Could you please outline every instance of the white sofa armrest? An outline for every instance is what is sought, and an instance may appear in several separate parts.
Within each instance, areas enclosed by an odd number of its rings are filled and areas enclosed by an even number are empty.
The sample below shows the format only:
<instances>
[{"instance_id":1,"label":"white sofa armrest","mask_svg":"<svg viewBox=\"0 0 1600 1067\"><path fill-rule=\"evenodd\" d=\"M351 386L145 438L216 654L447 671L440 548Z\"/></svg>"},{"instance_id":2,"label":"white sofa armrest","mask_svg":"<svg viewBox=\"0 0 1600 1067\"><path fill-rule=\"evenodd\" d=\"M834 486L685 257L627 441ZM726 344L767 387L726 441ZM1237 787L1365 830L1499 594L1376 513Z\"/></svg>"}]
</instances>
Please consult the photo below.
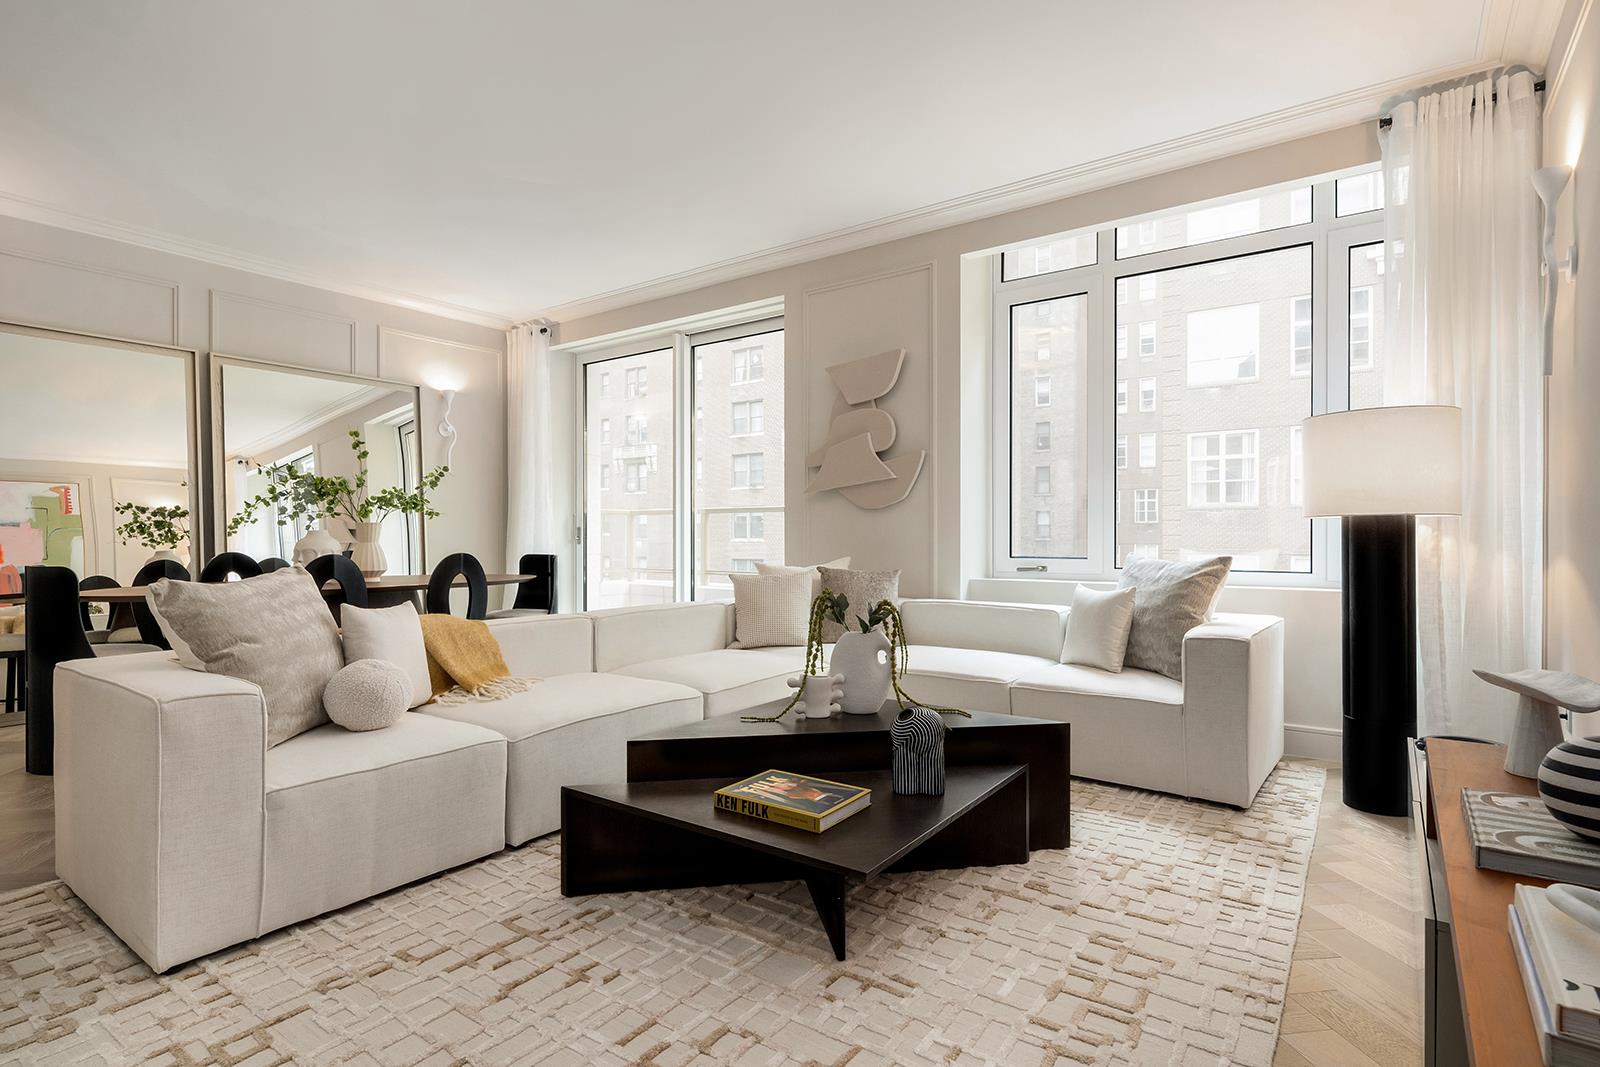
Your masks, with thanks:
<instances>
[{"instance_id":1,"label":"white sofa armrest","mask_svg":"<svg viewBox=\"0 0 1600 1067\"><path fill-rule=\"evenodd\" d=\"M1260 615L1218 614L1209 622L1190 630L1185 637L1183 655L1184 710L1183 723L1189 795L1246 808L1283 754L1284 624L1280 617Z\"/></svg>"},{"instance_id":2,"label":"white sofa armrest","mask_svg":"<svg viewBox=\"0 0 1600 1067\"><path fill-rule=\"evenodd\" d=\"M156 971L259 935L262 881L263 770L266 747L266 712L260 688L239 679L184 669L166 652L70 661L59 666L55 675L55 820L58 875Z\"/></svg>"}]
</instances>

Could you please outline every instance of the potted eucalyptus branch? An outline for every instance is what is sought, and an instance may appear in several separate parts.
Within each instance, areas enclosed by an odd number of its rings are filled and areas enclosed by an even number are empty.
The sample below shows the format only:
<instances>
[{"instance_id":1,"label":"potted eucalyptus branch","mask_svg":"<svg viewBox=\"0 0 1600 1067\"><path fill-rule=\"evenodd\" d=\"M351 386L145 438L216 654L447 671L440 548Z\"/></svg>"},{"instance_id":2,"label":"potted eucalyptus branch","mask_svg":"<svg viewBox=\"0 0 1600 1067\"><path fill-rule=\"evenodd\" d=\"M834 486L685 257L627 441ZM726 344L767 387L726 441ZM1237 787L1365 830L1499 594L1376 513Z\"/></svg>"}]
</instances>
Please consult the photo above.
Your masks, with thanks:
<instances>
[{"instance_id":1,"label":"potted eucalyptus branch","mask_svg":"<svg viewBox=\"0 0 1600 1067\"><path fill-rule=\"evenodd\" d=\"M322 476L280 464L262 469L268 484L259 494L244 503L228 525L230 535L253 522L258 514L273 509L280 527L299 520L319 521L325 518L339 519L350 527L355 539L350 556L366 577L383 575L389 565L378 539L382 522L392 514L415 514L434 519L439 516L428 496L439 487L450 468L441 465L423 474L417 488L409 492L400 486L388 486L369 492L369 450L360 429L348 430L351 448L358 460L358 471L354 481L344 476Z\"/></svg>"},{"instance_id":2,"label":"potted eucalyptus branch","mask_svg":"<svg viewBox=\"0 0 1600 1067\"><path fill-rule=\"evenodd\" d=\"M154 551L153 559L169 559L182 562L175 549L189 542L189 509L181 505L150 505L123 501L114 506L114 513L122 519L115 527L115 535L123 545L137 543Z\"/></svg>"},{"instance_id":3,"label":"potted eucalyptus branch","mask_svg":"<svg viewBox=\"0 0 1600 1067\"><path fill-rule=\"evenodd\" d=\"M833 675L842 675L846 695L839 700L842 706L849 697L851 679L848 670L840 665L840 649L848 646L845 637L861 637L860 647L876 665L879 651L886 652L887 687L873 681L874 675L866 672L868 695L862 697L862 705L869 701L872 691L878 694L877 703L864 713L876 712L890 691L901 711L920 706L941 714L970 717L970 713L959 709L929 705L915 700L902 688L901 681L908 667L909 645L898 608L892 601L885 599L871 606L866 617L856 616L858 631L846 631L835 645L832 668ZM829 618L844 626L850 602L844 596L824 588L812 602L809 619L804 672L792 685L797 685L795 695L781 711L771 716L744 716L746 722L779 722L806 697L808 679L829 678L829 667L824 661L821 633L823 621Z\"/></svg>"}]
</instances>

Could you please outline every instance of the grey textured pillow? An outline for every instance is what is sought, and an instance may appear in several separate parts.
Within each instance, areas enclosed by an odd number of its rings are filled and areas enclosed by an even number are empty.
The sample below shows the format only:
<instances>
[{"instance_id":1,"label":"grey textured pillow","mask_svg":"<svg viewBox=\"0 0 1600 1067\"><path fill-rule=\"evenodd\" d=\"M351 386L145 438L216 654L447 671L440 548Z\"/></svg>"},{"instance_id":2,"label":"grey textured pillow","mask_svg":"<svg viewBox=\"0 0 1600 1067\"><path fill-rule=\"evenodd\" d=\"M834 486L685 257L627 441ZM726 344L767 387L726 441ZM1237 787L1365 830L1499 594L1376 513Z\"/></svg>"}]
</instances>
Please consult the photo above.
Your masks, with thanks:
<instances>
[{"instance_id":1,"label":"grey textured pillow","mask_svg":"<svg viewBox=\"0 0 1600 1067\"><path fill-rule=\"evenodd\" d=\"M344 666L341 643L333 617L314 580L298 565L238 582L206 583L163 579L150 586L146 600L173 648L186 650L179 658L186 666L247 680L262 688L267 716L267 742L270 747L329 721L321 702L328 681Z\"/></svg>"},{"instance_id":2,"label":"grey textured pillow","mask_svg":"<svg viewBox=\"0 0 1600 1067\"><path fill-rule=\"evenodd\" d=\"M1135 604L1123 667L1150 670L1181 681L1183 640L1188 631L1206 621L1230 569L1231 556L1188 563L1169 562L1137 557L1126 561L1118 587L1135 590Z\"/></svg>"},{"instance_id":3,"label":"grey textured pillow","mask_svg":"<svg viewBox=\"0 0 1600 1067\"><path fill-rule=\"evenodd\" d=\"M853 630L856 616L866 617L872 605L884 599L895 601L899 600L898 583L901 571L870 571L839 569L822 566L820 570L822 588L847 597L849 602L846 618ZM845 629L830 618L825 618L822 625L821 637L824 642L835 642Z\"/></svg>"}]
</instances>

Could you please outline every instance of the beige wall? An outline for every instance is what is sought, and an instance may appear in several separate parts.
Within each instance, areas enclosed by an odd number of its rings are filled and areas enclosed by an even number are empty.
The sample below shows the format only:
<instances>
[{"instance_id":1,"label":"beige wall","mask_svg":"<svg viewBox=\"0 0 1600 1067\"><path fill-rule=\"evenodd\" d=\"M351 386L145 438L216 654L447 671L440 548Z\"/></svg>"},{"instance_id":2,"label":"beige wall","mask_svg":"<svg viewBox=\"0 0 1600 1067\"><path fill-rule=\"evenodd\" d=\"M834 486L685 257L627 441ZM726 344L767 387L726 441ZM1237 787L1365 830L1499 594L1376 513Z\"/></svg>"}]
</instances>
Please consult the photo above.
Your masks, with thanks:
<instances>
[{"instance_id":1,"label":"beige wall","mask_svg":"<svg viewBox=\"0 0 1600 1067\"><path fill-rule=\"evenodd\" d=\"M209 412L209 352L221 353L423 385L419 421L425 468L444 462L447 441L435 432L443 402L431 385L447 384L458 389L452 420L460 431L452 474L436 495L441 518L429 523L427 538L430 561L453 551L473 552L491 572L503 564L505 520L505 337L500 331L218 266L162 252L12 218L0 216L0 320L197 349L197 391L203 415ZM203 418L199 432L203 465L210 470L210 437ZM85 397L94 397L92 383L85 383Z\"/></svg>"},{"instance_id":2,"label":"beige wall","mask_svg":"<svg viewBox=\"0 0 1600 1067\"><path fill-rule=\"evenodd\" d=\"M1547 570L1547 665L1600 678L1600 484L1600 16L1592 0L1574 0L1549 63L1544 136L1545 164L1572 164L1575 174L1561 205L1557 231L1558 249L1575 240L1579 248L1579 269L1574 279L1562 279L1557 307L1553 371L1548 381Z\"/></svg>"},{"instance_id":3,"label":"beige wall","mask_svg":"<svg viewBox=\"0 0 1600 1067\"><path fill-rule=\"evenodd\" d=\"M1369 163L1378 158L1374 125L1364 123L1046 204L646 302L562 321L557 341L566 344L774 297L784 299L789 407L786 431L787 552L790 562L812 562L850 553L859 567L901 567L904 595L971 595L970 582L987 578L989 553L988 272L968 255L1010 243ZM891 455L918 448L929 449L922 477L906 501L888 510L861 512L834 494L805 497L805 455L826 433L832 400L823 367L892 347L908 349L907 371L883 404L895 415L900 435ZM1333 590L1241 592L1236 610L1275 611L1306 639L1289 663L1290 750L1317 755L1337 755L1340 718L1338 675L1339 594ZM982 595L1014 599L1070 599L1070 583L983 582Z\"/></svg>"}]
</instances>

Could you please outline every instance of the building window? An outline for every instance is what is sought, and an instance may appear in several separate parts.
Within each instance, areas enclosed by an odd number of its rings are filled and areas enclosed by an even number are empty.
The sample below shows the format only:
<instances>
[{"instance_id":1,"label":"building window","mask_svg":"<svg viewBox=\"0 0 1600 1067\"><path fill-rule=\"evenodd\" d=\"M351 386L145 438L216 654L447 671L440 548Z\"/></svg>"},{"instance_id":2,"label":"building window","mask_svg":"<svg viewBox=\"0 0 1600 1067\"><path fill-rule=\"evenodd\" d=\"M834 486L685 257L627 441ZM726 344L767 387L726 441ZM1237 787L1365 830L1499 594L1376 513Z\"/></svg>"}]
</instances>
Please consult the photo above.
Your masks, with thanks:
<instances>
[{"instance_id":1,"label":"building window","mask_svg":"<svg viewBox=\"0 0 1600 1067\"><path fill-rule=\"evenodd\" d=\"M757 573L757 566L761 561L753 558L735 557L731 559L729 569L731 573L750 574Z\"/></svg>"},{"instance_id":2,"label":"building window","mask_svg":"<svg viewBox=\"0 0 1600 1067\"><path fill-rule=\"evenodd\" d=\"M1049 541L1051 537L1051 513L1047 510L1036 510L1035 515L1035 538L1041 541Z\"/></svg>"},{"instance_id":3,"label":"building window","mask_svg":"<svg viewBox=\"0 0 1600 1067\"><path fill-rule=\"evenodd\" d=\"M1303 455L1302 426L1296 425L1289 428L1289 501L1291 505L1300 506L1303 501Z\"/></svg>"},{"instance_id":4,"label":"building window","mask_svg":"<svg viewBox=\"0 0 1600 1067\"><path fill-rule=\"evenodd\" d=\"M1128 439L1127 435L1117 435L1115 443L1115 465L1118 470L1127 469Z\"/></svg>"},{"instance_id":5,"label":"building window","mask_svg":"<svg viewBox=\"0 0 1600 1067\"><path fill-rule=\"evenodd\" d=\"M1189 438L1188 498L1190 508L1231 507L1255 507L1258 502L1258 430L1193 434Z\"/></svg>"},{"instance_id":6,"label":"building window","mask_svg":"<svg viewBox=\"0 0 1600 1067\"><path fill-rule=\"evenodd\" d=\"M1051 494L1051 468L1045 465L1035 467L1035 493L1042 496Z\"/></svg>"},{"instance_id":7,"label":"building window","mask_svg":"<svg viewBox=\"0 0 1600 1067\"><path fill-rule=\"evenodd\" d=\"M1384 188L1382 172L1377 170L1338 179L1336 183L1336 215L1340 217L1382 209L1384 205Z\"/></svg>"},{"instance_id":8,"label":"building window","mask_svg":"<svg viewBox=\"0 0 1600 1067\"><path fill-rule=\"evenodd\" d=\"M625 419L625 442L629 445L636 445L648 442L648 419L643 416L627 415Z\"/></svg>"},{"instance_id":9,"label":"building window","mask_svg":"<svg viewBox=\"0 0 1600 1067\"><path fill-rule=\"evenodd\" d=\"M601 397L607 399L610 395L610 376L608 372L601 372L598 376L598 390Z\"/></svg>"},{"instance_id":10,"label":"building window","mask_svg":"<svg viewBox=\"0 0 1600 1067\"><path fill-rule=\"evenodd\" d=\"M600 443L608 446L611 442L611 424L609 419L600 419Z\"/></svg>"},{"instance_id":11,"label":"building window","mask_svg":"<svg viewBox=\"0 0 1600 1067\"><path fill-rule=\"evenodd\" d=\"M764 486L764 455L758 452L733 454L731 465L731 484L733 488L744 489L760 488Z\"/></svg>"},{"instance_id":12,"label":"building window","mask_svg":"<svg viewBox=\"0 0 1600 1067\"><path fill-rule=\"evenodd\" d=\"M1006 251L1002 257L1002 276L1005 282L1095 264L1097 256L1097 234L1090 233L1040 243Z\"/></svg>"},{"instance_id":13,"label":"building window","mask_svg":"<svg viewBox=\"0 0 1600 1067\"><path fill-rule=\"evenodd\" d=\"M1302 377L1310 374L1312 358L1312 304L1310 295L1291 297L1290 304L1290 372L1292 376Z\"/></svg>"},{"instance_id":14,"label":"building window","mask_svg":"<svg viewBox=\"0 0 1600 1067\"><path fill-rule=\"evenodd\" d=\"M1259 303L1251 303L1191 311L1187 315L1187 380L1190 387L1229 384L1258 378L1260 329L1259 324Z\"/></svg>"},{"instance_id":15,"label":"building window","mask_svg":"<svg viewBox=\"0 0 1600 1067\"><path fill-rule=\"evenodd\" d=\"M1035 379L1034 388L1034 403L1036 407L1048 407L1051 402L1051 379L1047 376L1041 376Z\"/></svg>"},{"instance_id":16,"label":"building window","mask_svg":"<svg viewBox=\"0 0 1600 1067\"><path fill-rule=\"evenodd\" d=\"M1349 364L1351 370L1369 370L1373 367L1372 344L1372 320L1373 290L1371 286L1352 287L1349 297Z\"/></svg>"},{"instance_id":17,"label":"building window","mask_svg":"<svg viewBox=\"0 0 1600 1067\"><path fill-rule=\"evenodd\" d=\"M763 349L760 345L732 349L732 382L737 383L746 383L762 380L764 376Z\"/></svg>"},{"instance_id":18,"label":"building window","mask_svg":"<svg viewBox=\"0 0 1600 1067\"><path fill-rule=\"evenodd\" d=\"M1119 379L1116 384L1115 391L1115 397L1116 409L1119 414L1126 414L1128 410L1128 383L1126 379Z\"/></svg>"},{"instance_id":19,"label":"building window","mask_svg":"<svg viewBox=\"0 0 1600 1067\"><path fill-rule=\"evenodd\" d=\"M764 514L759 512L746 512L732 514L732 522L731 539L737 541L757 541L764 540Z\"/></svg>"},{"instance_id":20,"label":"building window","mask_svg":"<svg viewBox=\"0 0 1600 1067\"><path fill-rule=\"evenodd\" d=\"M624 388L625 398L630 399L644 398L648 393L648 368L644 366L625 369Z\"/></svg>"},{"instance_id":21,"label":"building window","mask_svg":"<svg viewBox=\"0 0 1600 1067\"><path fill-rule=\"evenodd\" d=\"M732 402L731 431L734 436L741 436L759 434L764 431L764 402L760 400Z\"/></svg>"},{"instance_id":22,"label":"building window","mask_svg":"<svg viewBox=\"0 0 1600 1067\"><path fill-rule=\"evenodd\" d=\"M1151 431L1139 434L1139 466L1143 469L1151 469L1157 466L1157 435Z\"/></svg>"},{"instance_id":23,"label":"building window","mask_svg":"<svg viewBox=\"0 0 1600 1067\"><path fill-rule=\"evenodd\" d=\"M1155 274L1149 274L1138 277L1138 299L1142 302L1154 301L1158 294L1158 280Z\"/></svg>"},{"instance_id":24,"label":"building window","mask_svg":"<svg viewBox=\"0 0 1600 1067\"><path fill-rule=\"evenodd\" d=\"M1126 324L1119 324L1116 328L1116 358L1121 361L1127 357L1128 341L1128 328Z\"/></svg>"},{"instance_id":25,"label":"building window","mask_svg":"<svg viewBox=\"0 0 1600 1067\"><path fill-rule=\"evenodd\" d=\"M1034 451L1049 451L1051 447L1051 424L1047 421L1040 421L1035 424L1034 445Z\"/></svg>"},{"instance_id":26,"label":"building window","mask_svg":"<svg viewBox=\"0 0 1600 1067\"><path fill-rule=\"evenodd\" d=\"M646 493L649 488L649 476L648 461L643 459L632 459L624 461L624 491L631 494Z\"/></svg>"},{"instance_id":27,"label":"building window","mask_svg":"<svg viewBox=\"0 0 1600 1067\"><path fill-rule=\"evenodd\" d=\"M598 469L599 475L599 486L602 491L609 490L609 485L610 463L605 463L600 465Z\"/></svg>"},{"instance_id":28,"label":"building window","mask_svg":"<svg viewBox=\"0 0 1600 1067\"><path fill-rule=\"evenodd\" d=\"M1156 406L1156 385L1154 377L1141 377L1138 384L1139 394L1139 411L1143 413L1155 412Z\"/></svg>"},{"instance_id":29,"label":"building window","mask_svg":"<svg viewBox=\"0 0 1600 1067\"><path fill-rule=\"evenodd\" d=\"M1156 353L1156 335L1157 325L1155 321L1141 321L1138 325L1139 347L1139 353L1142 358L1154 357Z\"/></svg>"},{"instance_id":30,"label":"building window","mask_svg":"<svg viewBox=\"0 0 1600 1067\"><path fill-rule=\"evenodd\" d=\"M1159 491L1155 489L1135 489L1134 494L1134 513L1133 520L1135 524L1143 525L1156 524L1159 520Z\"/></svg>"}]
</instances>

